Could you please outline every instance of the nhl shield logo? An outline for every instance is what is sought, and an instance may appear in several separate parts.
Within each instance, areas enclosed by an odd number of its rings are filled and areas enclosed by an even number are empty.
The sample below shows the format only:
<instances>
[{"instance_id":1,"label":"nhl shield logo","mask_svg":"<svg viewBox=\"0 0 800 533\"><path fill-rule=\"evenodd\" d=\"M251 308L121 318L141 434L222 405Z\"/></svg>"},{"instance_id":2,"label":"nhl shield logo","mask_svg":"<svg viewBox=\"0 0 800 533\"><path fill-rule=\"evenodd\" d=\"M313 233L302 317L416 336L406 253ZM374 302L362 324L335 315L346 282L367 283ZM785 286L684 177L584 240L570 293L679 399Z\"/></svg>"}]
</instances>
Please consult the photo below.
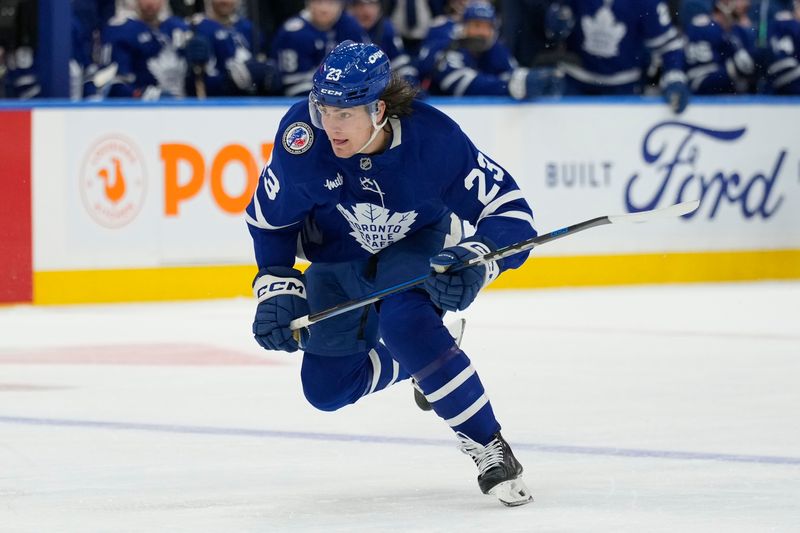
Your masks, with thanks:
<instances>
[{"instance_id":1,"label":"nhl shield logo","mask_svg":"<svg viewBox=\"0 0 800 533\"><path fill-rule=\"evenodd\" d=\"M285 149L289 152L296 155L304 153L312 146L314 138L313 131L309 125L303 122L295 122L286 129L282 138L282 142Z\"/></svg>"},{"instance_id":2,"label":"nhl shield logo","mask_svg":"<svg viewBox=\"0 0 800 533\"><path fill-rule=\"evenodd\" d=\"M372 162L370 158L368 157L362 157L360 160L360 167L361 169L366 171L371 169L372 167Z\"/></svg>"}]
</instances>

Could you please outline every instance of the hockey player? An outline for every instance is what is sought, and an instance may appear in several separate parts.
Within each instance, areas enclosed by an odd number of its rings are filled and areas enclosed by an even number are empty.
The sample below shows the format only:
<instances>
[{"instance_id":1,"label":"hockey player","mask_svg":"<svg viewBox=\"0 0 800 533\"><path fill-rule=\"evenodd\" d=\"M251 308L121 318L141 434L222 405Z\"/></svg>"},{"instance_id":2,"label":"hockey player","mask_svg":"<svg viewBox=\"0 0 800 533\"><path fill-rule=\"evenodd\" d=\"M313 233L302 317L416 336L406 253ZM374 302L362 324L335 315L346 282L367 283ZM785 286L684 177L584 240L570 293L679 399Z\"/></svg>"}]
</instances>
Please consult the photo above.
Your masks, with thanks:
<instances>
[{"instance_id":1,"label":"hockey player","mask_svg":"<svg viewBox=\"0 0 800 533\"><path fill-rule=\"evenodd\" d=\"M390 60L393 72L415 85L418 84L418 72L409 55L405 52L402 40L396 33L390 20L383 16L381 0L350 0L349 12L366 32L372 42L380 47L386 53Z\"/></svg>"},{"instance_id":2,"label":"hockey player","mask_svg":"<svg viewBox=\"0 0 800 533\"><path fill-rule=\"evenodd\" d=\"M182 19L166 16L164 0L135 0L133 14L118 13L102 31L103 66L116 68L116 76L111 85L108 97L130 97L151 100L167 97L182 97L185 93L187 66L182 49L187 38L188 27Z\"/></svg>"},{"instance_id":3,"label":"hockey player","mask_svg":"<svg viewBox=\"0 0 800 533\"><path fill-rule=\"evenodd\" d=\"M340 42L347 40L353 40L357 42L369 42L369 38L356 20L344 11L344 0L307 0L305 10L285 22L273 41L272 52L277 59L284 95L289 96L305 95L311 88L314 72L326 55Z\"/></svg>"},{"instance_id":4,"label":"hockey player","mask_svg":"<svg viewBox=\"0 0 800 533\"><path fill-rule=\"evenodd\" d=\"M272 61L255 57L254 43L259 50L263 48L262 38L254 29L251 21L238 16L237 12L240 6L240 0L209 0L206 16L199 14L191 18L192 38L186 43L186 57L192 68L190 72L189 93L198 96L198 87L209 96L233 96L247 94L276 94L280 89L277 68ZM204 87L200 88L197 83L197 77L202 79Z\"/></svg>"},{"instance_id":5,"label":"hockey player","mask_svg":"<svg viewBox=\"0 0 800 533\"><path fill-rule=\"evenodd\" d=\"M510 96L521 99L553 93L551 78L548 71L533 71L519 67L507 48L497 40L495 9L487 2L480 1L469 4L465 10L455 39L429 42L425 48L425 56L420 58L421 75L425 76L430 93L458 96L469 95Z\"/></svg>"},{"instance_id":6,"label":"hockey player","mask_svg":"<svg viewBox=\"0 0 800 533\"><path fill-rule=\"evenodd\" d=\"M466 309L482 288L507 269L519 267L527 253L452 272L447 268L464 260L536 235L527 201L508 172L476 147L449 117L414 98L415 90L399 77L392 77L388 57L378 46L347 41L337 46L315 72L308 100L294 105L281 120L272 157L262 172L256 194L245 212L259 269L253 285L258 304L252 331L258 344L269 350L304 351L301 378L306 399L319 410L334 411L413 376L437 415L455 430L462 450L473 458L479 470L478 487L509 505L524 505L532 499L520 477L522 469L504 438L475 368L442 324L443 312ZM288 325L294 319L428 272L425 288L398 293L374 304L312 325L297 341ZM461 219L476 226L475 236L461 240ZM304 274L293 267L297 253L312 262Z\"/></svg>"},{"instance_id":7,"label":"hockey player","mask_svg":"<svg viewBox=\"0 0 800 533\"><path fill-rule=\"evenodd\" d=\"M768 82L770 91L775 94L792 95L800 95L800 1L783 0L784 9L776 13L769 28L769 43L771 52L767 74Z\"/></svg>"},{"instance_id":8,"label":"hockey player","mask_svg":"<svg viewBox=\"0 0 800 533\"><path fill-rule=\"evenodd\" d=\"M677 113L683 112L688 102L689 91L684 70L683 40L672 23L667 2L660 0L562 0L551 6L550 13L572 13L571 31L566 38L567 49L579 57L582 64L561 63L560 67L566 74L566 93L596 95L605 94L622 95L643 93L643 72L651 61L660 62L663 67L660 85L663 97ZM563 28L552 28L551 33L565 35ZM548 23L557 19L547 16Z\"/></svg>"},{"instance_id":9,"label":"hockey player","mask_svg":"<svg viewBox=\"0 0 800 533\"><path fill-rule=\"evenodd\" d=\"M748 3L737 0L717 0L710 14L696 15L685 29L688 42L686 50L687 74L692 92L696 94L724 94L747 93L755 71L753 56L754 42L747 14Z\"/></svg>"}]
</instances>

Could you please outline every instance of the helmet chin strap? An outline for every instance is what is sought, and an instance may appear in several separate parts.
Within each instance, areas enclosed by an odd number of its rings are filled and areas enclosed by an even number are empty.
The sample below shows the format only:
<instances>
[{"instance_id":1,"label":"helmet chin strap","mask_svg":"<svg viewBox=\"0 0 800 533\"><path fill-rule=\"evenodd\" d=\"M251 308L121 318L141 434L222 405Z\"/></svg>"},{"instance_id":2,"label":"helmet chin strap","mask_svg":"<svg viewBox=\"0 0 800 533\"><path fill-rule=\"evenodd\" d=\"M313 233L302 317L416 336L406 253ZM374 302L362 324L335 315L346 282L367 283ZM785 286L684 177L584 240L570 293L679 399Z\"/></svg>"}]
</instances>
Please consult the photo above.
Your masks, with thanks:
<instances>
[{"instance_id":1,"label":"helmet chin strap","mask_svg":"<svg viewBox=\"0 0 800 533\"><path fill-rule=\"evenodd\" d=\"M373 128L373 132L368 141L355 153L360 153L370 145L374 141L378 134L386 124L388 120L388 116L378 125L376 119L377 112L373 112L375 113L370 113L371 120Z\"/></svg>"}]
</instances>

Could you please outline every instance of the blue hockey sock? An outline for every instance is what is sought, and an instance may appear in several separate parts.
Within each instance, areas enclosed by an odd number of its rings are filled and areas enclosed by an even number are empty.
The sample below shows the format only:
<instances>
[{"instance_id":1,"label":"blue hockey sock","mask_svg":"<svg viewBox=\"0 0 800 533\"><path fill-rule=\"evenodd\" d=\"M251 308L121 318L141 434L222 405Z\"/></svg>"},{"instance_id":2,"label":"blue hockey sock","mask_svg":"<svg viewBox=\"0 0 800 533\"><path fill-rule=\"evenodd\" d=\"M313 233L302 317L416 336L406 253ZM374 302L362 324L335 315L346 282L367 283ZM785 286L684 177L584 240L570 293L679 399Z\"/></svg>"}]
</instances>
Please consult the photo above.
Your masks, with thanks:
<instances>
[{"instance_id":1,"label":"blue hockey sock","mask_svg":"<svg viewBox=\"0 0 800 533\"><path fill-rule=\"evenodd\" d=\"M453 339L442 323L439 313L426 294L416 291L410 291L385 299L381 305L379 321L381 336L393 355L403 367L409 370L430 402L435 412L457 432L461 432L481 444L487 444L500 428L482 384L467 355L454 344Z\"/></svg>"},{"instance_id":2,"label":"blue hockey sock","mask_svg":"<svg viewBox=\"0 0 800 533\"><path fill-rule=\"evenodd\" d=\"M496 432L500 431L500 426L495 417L488 397L476 371L465 353L453 345L453 347L425 367L414 373L417 383L425 394L433 409L454 431L463 433L480 444L488 444Z\"/></svg>"}]
</instances>

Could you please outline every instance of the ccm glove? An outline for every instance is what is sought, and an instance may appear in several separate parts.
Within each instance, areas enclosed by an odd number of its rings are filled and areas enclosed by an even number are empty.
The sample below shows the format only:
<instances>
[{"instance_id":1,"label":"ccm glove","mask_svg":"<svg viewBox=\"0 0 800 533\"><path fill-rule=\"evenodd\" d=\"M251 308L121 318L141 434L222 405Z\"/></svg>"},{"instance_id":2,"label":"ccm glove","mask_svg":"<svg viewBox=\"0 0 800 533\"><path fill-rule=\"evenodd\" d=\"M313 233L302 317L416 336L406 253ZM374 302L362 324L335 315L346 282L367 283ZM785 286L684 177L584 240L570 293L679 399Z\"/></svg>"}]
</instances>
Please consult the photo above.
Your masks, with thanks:
<instances>
[{"instance_id":1,"label":"ccm glove","mask_svg":"<svg viewBox=\"0 0 800 533\"><path fill-rule=\"evenodd\" d=\"M297 269L286 267L270 267L261 270L254 281L253 286L254 294L259 301L253 325L253 334L259 345L268 350L294 352L307 341L308 333L305 328L299 330L301 337L301 344L296 340L289 326L291 321L309 313L303 276Z\"/></svg>"},{"instance_id":2,"label":"ccm glove","mask_svg":"<svg viewBox=\"0 0 800 533\"><path fill-rule=\"evenodd\" d=\"M456 311L465 309L473 302L481 288L491 282L499 275L502 266L495 261L459 269L457 266L473 258L493 252L497 248L488 239L477 236L466 240L453 247L445 248L430 260L432 271L425 281L424 286L434 304L445 311Z\"/></svg>"}]
</instances>

